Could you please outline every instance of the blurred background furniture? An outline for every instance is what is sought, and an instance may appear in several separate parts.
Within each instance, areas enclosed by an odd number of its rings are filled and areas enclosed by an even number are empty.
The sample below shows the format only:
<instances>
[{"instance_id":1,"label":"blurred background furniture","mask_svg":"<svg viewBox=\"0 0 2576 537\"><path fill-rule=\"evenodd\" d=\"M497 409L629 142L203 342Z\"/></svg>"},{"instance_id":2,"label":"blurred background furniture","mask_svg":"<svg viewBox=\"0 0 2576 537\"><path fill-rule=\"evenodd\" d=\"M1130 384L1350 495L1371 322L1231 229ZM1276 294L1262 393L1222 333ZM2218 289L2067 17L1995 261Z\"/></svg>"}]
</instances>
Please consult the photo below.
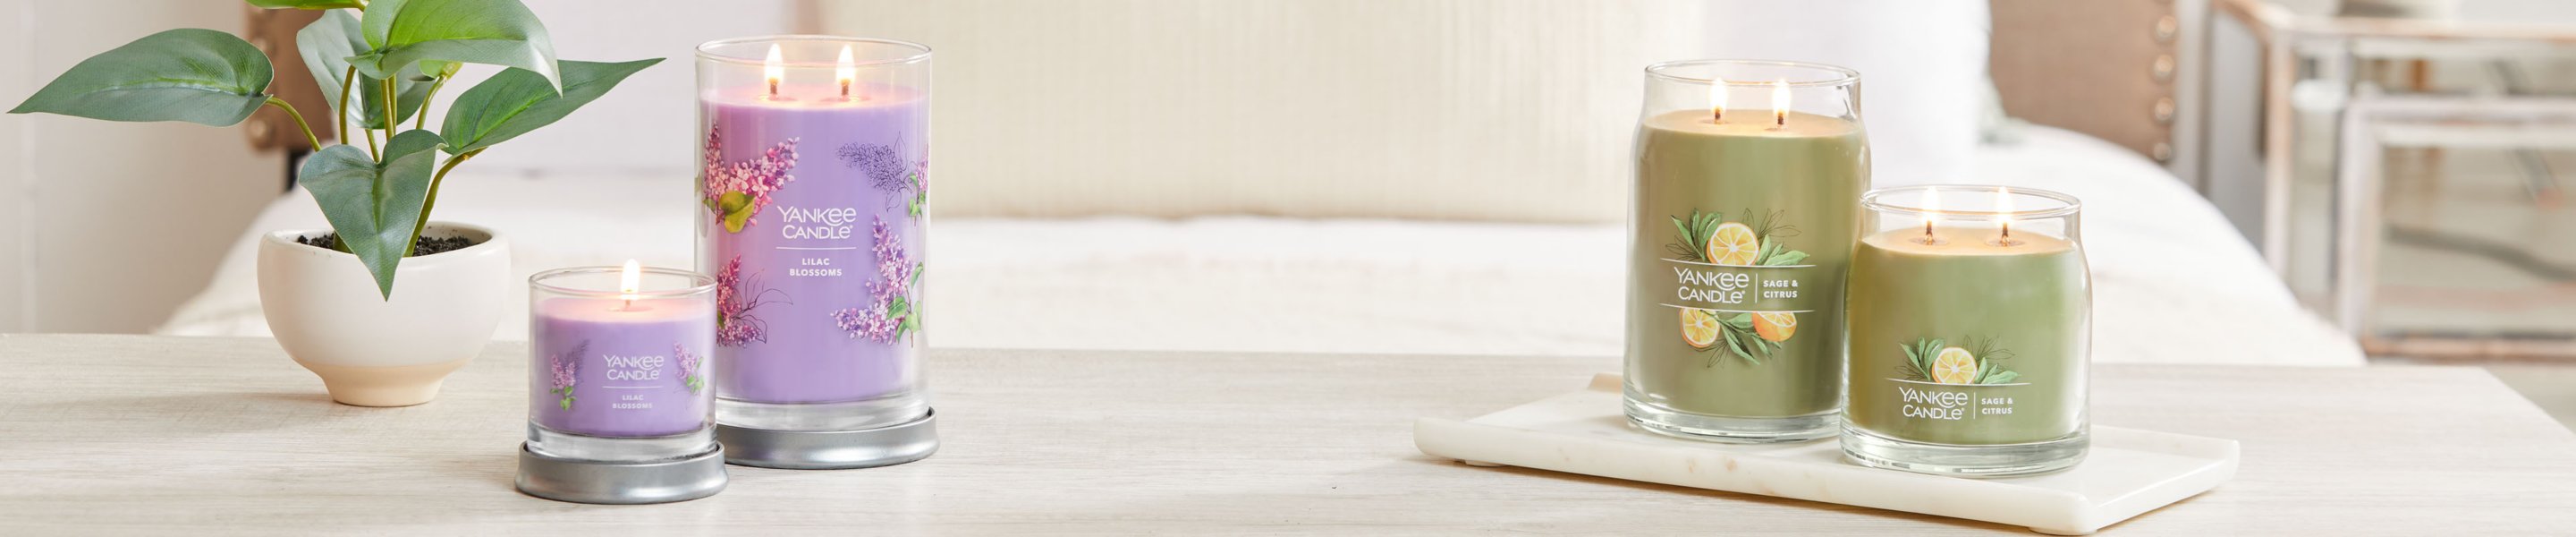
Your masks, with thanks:
<instances>
[{"instance_id":1,"label":"blurred background furniture","mask_svg":"<svg viewBox=\"0 0 2576 537\"><path fill-rule=\"evenodd\" d=\"M2576 292L2576 229L2548 150L2563 149L2567 68L2576 58L2576 12L2563 3L2510 0L2383 0L2331 3L2288 0L2218 0L2221 37L2242 28L2262 52L2260 164L2261 240L2269 260L2312 309L2331 311L2339 326L2359 336L2374 353L2425 356L2516 355L2576 356Z\"/></svg>"}]
</instances>

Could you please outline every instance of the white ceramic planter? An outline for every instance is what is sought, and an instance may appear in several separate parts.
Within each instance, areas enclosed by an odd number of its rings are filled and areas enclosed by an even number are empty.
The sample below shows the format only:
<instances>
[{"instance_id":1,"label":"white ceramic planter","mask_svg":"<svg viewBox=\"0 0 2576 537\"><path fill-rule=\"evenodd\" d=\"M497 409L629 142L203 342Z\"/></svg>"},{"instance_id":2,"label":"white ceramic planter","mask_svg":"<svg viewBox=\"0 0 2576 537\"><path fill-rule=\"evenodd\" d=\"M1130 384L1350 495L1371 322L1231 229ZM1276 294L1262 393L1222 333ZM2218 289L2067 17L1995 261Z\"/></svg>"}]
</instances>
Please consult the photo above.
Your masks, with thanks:
<instances>
[{"instance_id":1,"label":"white ceramic planter","mask_svg":"<svg viewBox=\"0 0 2576 537\"><path fill-rule=\"evenodd\" d=\"M427 402L436 396L444 378L476 357L491 339L513 286L508 241L486 227L431 221L425 236L466 236L479 242L464 249L404 259L398 267L390 301L381 297L371 275L353 254L299 244L297 237L324 235L329 230L290 230L268 233L258 247L258 273L263 312L276 339L296 362L320 376L334 401L355 406L408 406Z\"/></svg>"}]
</instances>

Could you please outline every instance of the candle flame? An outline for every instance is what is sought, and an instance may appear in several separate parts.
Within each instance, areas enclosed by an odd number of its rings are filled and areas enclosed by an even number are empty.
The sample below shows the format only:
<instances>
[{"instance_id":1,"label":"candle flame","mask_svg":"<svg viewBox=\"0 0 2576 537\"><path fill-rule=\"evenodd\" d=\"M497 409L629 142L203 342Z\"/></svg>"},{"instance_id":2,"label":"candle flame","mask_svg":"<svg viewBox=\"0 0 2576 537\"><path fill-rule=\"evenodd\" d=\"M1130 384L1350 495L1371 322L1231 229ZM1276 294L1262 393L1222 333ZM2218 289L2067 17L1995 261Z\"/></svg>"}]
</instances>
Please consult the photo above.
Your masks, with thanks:
<instances>
[{"instance_id":1,"label":"candle flame","mask_svg":"<svg viewBox=\"0 0 2576 537\"><path fill-rule=\"evenodd\" d=\"M769 95L773 97L777 96L780 84L785 74L782 51L777 44L772 44L767 53L764 70Z\"/></svg>"},{"instance_id":2,"label":"candle flame","mask_svg":"<svg viewBox=\"0 0 2576 537\"><path fill-rule=\"evenodd\" d=\"M1784 79L1776 79L1773 85L1772 96L1775 112L1775 126L1785 126L1785 118L1791 106L1791 95L1789 88Z\"/></svg>"},{"instance_id":3,"label":"candle flame","mask_svg":"<svg viewBox=\"0 0 2576 537\"><path fill-rule=\"evenodd\" d=\"M1921 208L1924 213L1924 243L1929 244L1937 241L1934 234L1934 223L1939 212L1939 194L1937 189L1925 189Z\"/></svg>"},{"instance_id":4,"label":"candle flame","mask_svg":"<svg viewBox=\"0 0 2576 537\"><path fill-rule=\"evenodd\" d=\"M845 45L840 52L835 73L840 89L841 96L845 99L851 97L851 89L856 77L856 69L851 46Z\"/></svg>"},{"instance_id":5,"label":"candle flame","mask_svg":"<svg viewBox=\"0 0 2576 537\"><path fill-rule=\"evenodd\" d=\"M2000 242L2010 246L2011 242L2012 205L2011 195L2007 187L1998 187L1996 204L1999 217Z\"/></svg>"},{"instance_id":6,"label":"candle flame","mask_svg":"<svg viewBox=\"0 0 2576 537\"><path fill-rule=\"evenodd\" d=\"M623 299L630 303L635 299L640 289L640 265L635 259L629 259L623 265L620 278L620 290Z\"/></svg>"},{"instance_id":7,"label":"candle flame","mask_svg":"<svg viewBox=\"0 0 2576 537\"><path fill-rule=\"evenodd\" d=\"M1712 79L1709 91L1709 105L1712 112L1712 122L1722 122L1723 111L1726 106L1726 91L1729 83L1721 79Z\"/></svg>"}]
</instances>

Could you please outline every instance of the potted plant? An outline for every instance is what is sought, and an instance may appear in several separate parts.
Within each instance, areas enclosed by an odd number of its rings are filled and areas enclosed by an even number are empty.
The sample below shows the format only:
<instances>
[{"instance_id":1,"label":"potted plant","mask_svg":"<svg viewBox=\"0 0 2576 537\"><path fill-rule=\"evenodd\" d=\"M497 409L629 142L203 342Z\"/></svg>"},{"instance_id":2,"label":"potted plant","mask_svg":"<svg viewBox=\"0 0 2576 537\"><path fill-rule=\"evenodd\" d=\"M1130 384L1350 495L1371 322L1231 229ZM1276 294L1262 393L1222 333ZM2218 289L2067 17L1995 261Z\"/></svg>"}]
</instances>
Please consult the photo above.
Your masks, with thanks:
<instances>
[{"instance_id":1,"label":"potted plant","mask_svg":"<svg viewBox=\"0 0 2576 537\"><path fill-rule=\"evenodd\" d=\"M618 63L557 60L543 24L518 0L247 0L254 6L329 11L296 36L301 55L325 93L340 133L361 132L366 145L320 143L302 112L268 92L273 67L260 50L236 36L214 30L180 29L154 34L84 60L28 98L9 113L49 113L115 121L181 121L216 126L237 125L262 106L277 106L293 119L318 149L297 168L296 182L311 194L331 227L327 230L279 230L265 236L258 249L259 283L264 313L276 338L295 360L321 377L334 400L355 406L407 406L433 399L444 377L481 353L513 292L507 238L482 226L429 220L443 180L453 169L498 144L559 120L660 58ZM467 64L497 65L502 71L458 95L435 132L427 125L432 99Z\"/></svg>"}]
</instances>

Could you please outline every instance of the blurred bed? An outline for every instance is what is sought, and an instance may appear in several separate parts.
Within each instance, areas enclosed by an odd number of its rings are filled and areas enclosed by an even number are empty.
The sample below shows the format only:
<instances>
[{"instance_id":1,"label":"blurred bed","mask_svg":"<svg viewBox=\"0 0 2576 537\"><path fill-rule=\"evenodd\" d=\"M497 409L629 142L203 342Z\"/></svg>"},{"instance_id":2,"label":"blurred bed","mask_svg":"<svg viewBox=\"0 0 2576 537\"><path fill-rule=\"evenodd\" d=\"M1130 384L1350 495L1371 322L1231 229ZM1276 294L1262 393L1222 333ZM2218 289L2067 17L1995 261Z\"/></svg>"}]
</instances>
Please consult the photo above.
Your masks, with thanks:
<instances>
[{"instance_id":1,"label":"blurred bed","mask_svg":"<svg viewBox=\"0 0 2576 537\"><path fill-rule=\"evenodd\" d=\"M1620 350L1621 227L1601 224L1529 224L1234 216L1193 218L941 219L932 224L925 315L932 345L958 347L1581 355L1616 356ZM2146 159L2102 141L2060 130L2032 126L2018 143L1980 148L1976 175L1981 181L2064 191L2085 200L2086 235L2096 287L2096 359L2103 362L2359 365L2362 356L2349 338L2298 307L2242 237L2207 203ZM546 268L639 259L649 265L690 266L695 212L687 179L606 176L514 177L451 177L440 208L444 217L481 223L511 234L518 277ZM251 336L268 334L259 310L252 244L258 230L323 227L311 200L299 191L275 201L241 237L205 291L181 307L159 334ZM504 339L525 339L525 309L515 306L498 331Z\"/></svg>"},{"instance_id":2,"label":"blurred bed","mask_svg":"<svg viewBox=\"0 0 2576 537\"><path fill-rule=\"evenodd\" d=\"M1621 347L1622 225L1640 66L1690 57L1768 57L1845 64L1863 71L1876 183L1974 182L2060 190L2082 198L2096 301L2095 359L2105 362L2361 365L2352 340L2301 309L2241 235L2192 189L2146 157L2170 131L2145 111L2173 88L2145 74L2171 40L2145 38L2167 1L2118 0L2119 9L2032 0L1995 0L1993 70L2008 112L2085 131L2013 126L2005 143L1979 144L1989 93L1987 3L1961 0L1768 3L1745 0L1484 1L1147 0L1113 3L851 0L808 3L800 30L915 40L938 46L940 111L934 118L936 177L923 307L930 343L945 347L1594 355L1610 370ZM486 225L511 235L519 277L543 268L622 262L690 266L694 217L686 139L663 130L580 127L538 150L479 159L444 186L438 216ZM277 200L242 234L218 274L159 329L164 334L262 336L251 240L260 231L323 225L308 198L299 191ZM686 95L665 91L618 122L685 125ZM677 168L667 173L593 173L599 161ZM499 336L524 339L524 308L514 307ZM1835 21L1832 33L1780 21Z\"/></svg>"}]
</instances>

